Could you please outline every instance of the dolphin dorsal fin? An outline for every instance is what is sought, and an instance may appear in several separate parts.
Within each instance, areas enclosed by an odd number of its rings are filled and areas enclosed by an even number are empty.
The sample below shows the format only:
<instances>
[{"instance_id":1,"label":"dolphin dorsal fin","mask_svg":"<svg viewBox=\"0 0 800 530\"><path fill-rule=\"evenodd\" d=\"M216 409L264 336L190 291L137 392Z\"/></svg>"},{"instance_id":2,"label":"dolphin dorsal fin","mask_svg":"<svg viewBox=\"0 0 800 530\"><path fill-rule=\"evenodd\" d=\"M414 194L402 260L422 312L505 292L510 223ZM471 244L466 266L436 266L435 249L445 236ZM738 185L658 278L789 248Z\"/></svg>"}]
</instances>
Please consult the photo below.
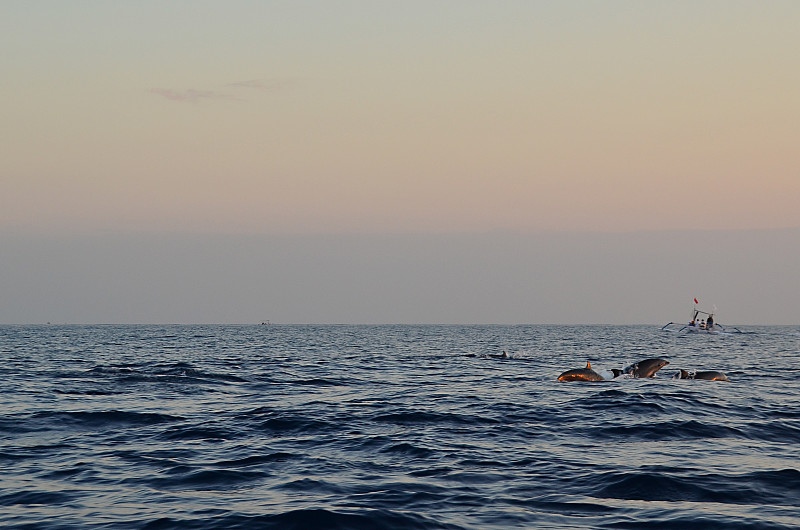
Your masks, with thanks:
<instances>
[{"instance_id":1,"label":"dolphin dorsal fin","mask_svg":"<svg viewBox=\"0 0 800 530\"><path fill-rule=\"evenodd\" d=\"M589 361L587 361L586 369L591 369L591 366Z\"/></svg>"}]
</instances>

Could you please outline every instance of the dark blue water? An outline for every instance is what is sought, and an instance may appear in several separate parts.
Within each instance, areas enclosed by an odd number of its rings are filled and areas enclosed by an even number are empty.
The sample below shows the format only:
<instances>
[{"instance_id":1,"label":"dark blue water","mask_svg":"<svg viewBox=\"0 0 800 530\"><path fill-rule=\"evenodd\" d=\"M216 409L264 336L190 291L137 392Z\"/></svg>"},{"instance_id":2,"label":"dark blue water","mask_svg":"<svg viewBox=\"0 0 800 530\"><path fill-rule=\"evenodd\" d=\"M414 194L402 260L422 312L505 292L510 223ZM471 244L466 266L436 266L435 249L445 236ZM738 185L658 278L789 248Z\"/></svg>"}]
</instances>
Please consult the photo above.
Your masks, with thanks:
<instances>
[{"instance_id":1,"label":"dark blue water","mask_svg":"<svg viewBox=\"0 0 800 530\"><path fill-rule=\"evenodd\" d=\"M680 335L649 327L587 326L268 326L0 326L0 526L7 528L527 528L531 527L658 528L797 528L800 515L800 327L750 328L742 335ZM557 382L556 377L566 369L583 367L588 359L596 369L619 367L652 356L671 361L654 379L619 379L601 383ZM679 368L723 371L732 382L671 379ZM505 350L509 359L494 357Z\"/></svg>"}]
</instances>

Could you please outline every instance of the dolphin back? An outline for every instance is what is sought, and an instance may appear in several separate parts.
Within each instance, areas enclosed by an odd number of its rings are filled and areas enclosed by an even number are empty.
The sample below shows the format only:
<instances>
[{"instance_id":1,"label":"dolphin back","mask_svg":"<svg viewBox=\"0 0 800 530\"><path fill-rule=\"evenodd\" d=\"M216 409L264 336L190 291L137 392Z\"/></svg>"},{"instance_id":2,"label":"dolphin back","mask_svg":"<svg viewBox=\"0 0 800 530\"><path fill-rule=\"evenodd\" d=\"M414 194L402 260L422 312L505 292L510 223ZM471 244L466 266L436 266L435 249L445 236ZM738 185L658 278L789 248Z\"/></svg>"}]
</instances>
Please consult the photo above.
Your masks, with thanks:
<instances>
[{"instance_id":1,"label":"dolphin back","mask_svg":"<svg viewBox=\"0 0 800 530\"><path fill-rule=\"evenodd\" d=\"M726 374L716 371L694 371L690 372L683 369L674 377L678 379L695 379L715 381L730 381Z\"/></svg>"},{"instance_id":2,"label":"dolphin back","mask_svg":"<svg viewBox=\"0 0 800 530\"><path fill-rule=\"evenodd\" d=\"M714 381L723 381L730 382L729 378L723 373L716 371L700 371L694 374L694 379L698 379Z\"/></svg>"},{"instance_id":3,"label":"dolphin back","mask_svg":"<svg viewBox=\"0 0 800 530\"><path fill-rule=\"evenodd\" d=\"M602 381L606 380L599 374L590 368L577 369L569 370L561 374L557 379L559 381Z\"/></svg>"}]
</instances>

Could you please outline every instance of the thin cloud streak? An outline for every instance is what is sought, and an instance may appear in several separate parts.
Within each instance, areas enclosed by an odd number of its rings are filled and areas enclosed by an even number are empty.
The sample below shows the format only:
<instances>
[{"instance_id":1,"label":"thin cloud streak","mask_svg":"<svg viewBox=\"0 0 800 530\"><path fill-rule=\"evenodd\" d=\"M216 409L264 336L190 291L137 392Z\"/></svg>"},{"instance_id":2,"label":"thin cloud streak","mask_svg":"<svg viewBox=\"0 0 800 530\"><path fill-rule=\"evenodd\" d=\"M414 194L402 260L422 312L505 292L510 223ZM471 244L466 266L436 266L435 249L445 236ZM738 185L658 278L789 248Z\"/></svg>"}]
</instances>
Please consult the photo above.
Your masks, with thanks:
<instances>
[{"instance_id":1,"label":"thin cloud streak","mask_svg":"<svg viewBox=\"0 0 800 530\"><path fill-rule=\"evenodd\" d=\"M254 79L240 82L228 83L227 87L254 89L264 91L274 91L285 87L291 84L291 82L287 80L275 79L268 80Z\"/></svg>"},{"instance_id":2,"label":"thin cloud streak","mask_svg":"<svg viewBox=\"0 0 800 530\"><path fill-rule=\"evenodd\" d=\"M172 101L193 103L202 100L238 100L240 99L230 94L215 91L188 89L189 90L179 91L170 89L154 88L149 91Z\"/></svg>"},{"instance_id":3,"label":"thin cloud streak","mask_svg":"<svg viewBox=\"0 0 800 530\"><path fill-rule=\"evenodd\" d=\"M245 101L245 99L230 93L213 90L201 90L195 89L179 90L163 88L151 88L150 92L161 96L171 101L193 103L203 100L212 100ZM259 79L251 79L251 80L229 83L223 86L234 89L242 89L255 90L265 92L275 91L290 85L291 81L276 79L267 80Z\"/></svg>"}]
</instances>

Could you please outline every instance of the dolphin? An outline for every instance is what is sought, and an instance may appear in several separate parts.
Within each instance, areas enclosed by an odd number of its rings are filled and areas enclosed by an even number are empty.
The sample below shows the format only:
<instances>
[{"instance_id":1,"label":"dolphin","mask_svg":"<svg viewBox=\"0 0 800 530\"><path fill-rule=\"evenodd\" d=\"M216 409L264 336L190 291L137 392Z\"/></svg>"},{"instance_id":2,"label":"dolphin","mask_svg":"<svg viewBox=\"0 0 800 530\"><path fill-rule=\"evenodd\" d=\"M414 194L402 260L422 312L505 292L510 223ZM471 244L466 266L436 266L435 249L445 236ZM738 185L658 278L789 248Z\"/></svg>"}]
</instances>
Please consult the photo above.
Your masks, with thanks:
<instances>
[{"instance_id":1,"label":"dolphin","mask_svg":"<svg viewBox=\"0 0 800 530\"><path fill-rule=\"evenodd\" d=\"M670 362L659 358L653 358L649 359L646 359L631 365L624 369L622 373L629 375L635 378L652 378L658 370L659 370L668 364Z\"/></svg>"},{"instance_id":2,"label":"dolphin","mask_svg":"<svg viewBox=\"0 0 800 530\"><path fill-rule=\"evenodd\" d=\"M681 379L698 379L714 381L723 381L730 382L729 378L723 373L716 371L699 371L691 373L685 370L680 370L679 376L676 378Z\"/></svg>"},{"instance_id":3,"label":"dolphin","mask_svg":"<svg viewBox=\"0 0 800 530\"><path fill-rule=\"evenodd\" d=\"M603 377L592 369L590 363L587 362L586 368L569 370L561 374L557 379L559 381L606 381Z\"/></svg>"}]
</instances>

